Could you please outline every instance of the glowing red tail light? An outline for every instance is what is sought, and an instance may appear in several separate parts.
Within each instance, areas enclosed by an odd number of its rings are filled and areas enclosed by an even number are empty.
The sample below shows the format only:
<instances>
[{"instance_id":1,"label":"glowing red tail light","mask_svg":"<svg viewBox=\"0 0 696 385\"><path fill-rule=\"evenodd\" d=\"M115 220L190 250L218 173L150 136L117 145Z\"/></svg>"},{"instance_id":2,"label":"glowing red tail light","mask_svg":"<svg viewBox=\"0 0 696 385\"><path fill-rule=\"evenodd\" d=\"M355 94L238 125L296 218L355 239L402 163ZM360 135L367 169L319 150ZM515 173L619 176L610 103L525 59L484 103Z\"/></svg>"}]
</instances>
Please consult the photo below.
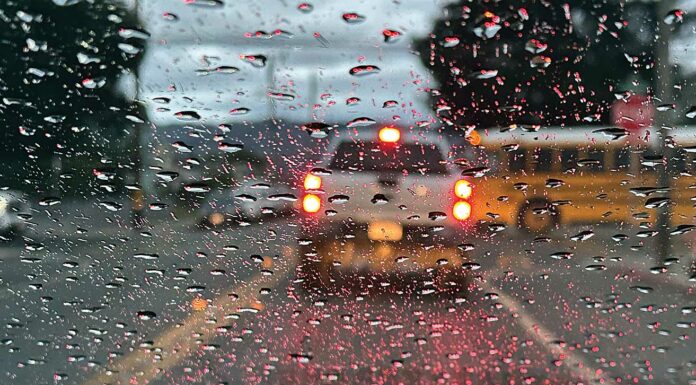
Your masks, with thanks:
<instances>
[{"instance_id":1,"label":"glowing red tail light","mask_svg":"<svg viewBox=\"0 0 696 385\"><path fill-rule=\"evenodd\" d=\"M472 187L470 182L462 179L463 180L458 180L455 184L454 190L455 194L458 198L467 199L471 196L472 192Z\"/></svg>"},{"instance_id":2,"label":"glowing red tail light","mask_svg":"<svg viewBox=\"0 0 696 385\"><path fill-rule=\"evenodd\" d=\"M305 194L302 200L302 208L304 212L309 213L316 213L320 210L322 205L320 196L317 194L322 186L322 178L314 173L310 172L305 177L303 183Z\"/></svg>"},{"instance_id":3,"label":"glowing red tail light","mask_svg":"<svg viewBox=\"0 0 696 385\"><path fill-rule=\"evenodd\" d=\"M306 194L303 199L302 204L303 210L308 213L315 213L319 211L321 207L321 200L318 195L312 194Z\"/></svg>"},{"instance_id":4,"label":"glowing red tail light","mask_svg":"<svg viewBox=\"0 0 696 385\"><path fill-rule=\"evenodd\" d=\"M471 216L472 210L472 206L467 200L472 196L473 190L471 183L467 180L461 179L456 182L454 188L454 194L457 199L452 208L452 214L454 218L460 221L466 220Z\"/></svg>"},{"instance_id":5,"label":"glowing red tail light","mask_svg":"<svg viewBox=\"0 0 696 385\"><path fill-rule=\"evenodd\" d=\"M311 173L308 173L304 180L304 186L305 190L316 190L320 189L322 184L322 180L320 176L315 175Z\"/></svg>"},{"instance_id":6,"label":"glowing red tail light","mask_svg":"<svg viewBox=\"0 0 696 385\"><path fill-rule=\"evenodd\" d=\"M471 206L468 202L464 201L459 201L454 204L453 209L453 215L457 220L461 221L465 220L469 218L471 214Z\"/></svg>"},{"instance_id":7,"label":"glowing red tail light","mask_svg":"<svg viewBox=\"0 0 696 385\"><path fill-rule=\"evenodd\" d=\"M391 127L384 127L379 130L378 136L380 141L386 143L395 143L399 141L401 136L400 132L397 128Z\"/></svg>"}]
</instances>

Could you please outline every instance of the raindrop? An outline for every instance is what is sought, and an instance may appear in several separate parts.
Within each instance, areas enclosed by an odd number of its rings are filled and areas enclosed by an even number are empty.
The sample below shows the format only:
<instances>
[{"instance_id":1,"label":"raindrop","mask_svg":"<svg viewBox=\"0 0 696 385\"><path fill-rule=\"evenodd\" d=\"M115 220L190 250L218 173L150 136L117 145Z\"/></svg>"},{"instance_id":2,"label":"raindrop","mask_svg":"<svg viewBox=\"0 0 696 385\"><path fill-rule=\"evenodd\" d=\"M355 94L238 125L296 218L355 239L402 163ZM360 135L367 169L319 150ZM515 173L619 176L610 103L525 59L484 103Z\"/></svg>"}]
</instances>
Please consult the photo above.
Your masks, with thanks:
<instances>
[{"instance_id":1,"label":"raindrop","mask_svg":"<svg viewBox=\"0 0 696 385\"><path fill-rule=\"evenodd\" d=\"M223 0L185 0L184 3L188 5L195 6L204 7L208 7L212 8L217 7L222 7L224 4Z\"/></svg>"},{"instance_id":2,"label":"raindrop","mask_svg":"<svg viewBox=\"0 0 696 385\"><path fill-rule=\"evenodd\" d=\"M195 285L194 285L186 288L186 292L193 293L199 293L205 291L205 286Z\"/></svg>"},{"instance_id":3,"label":"raindrop","mask_svg":"<svg viewBox=\"0 0 696 385\"><path fill-rule=\"evenodd\" d=\"M481 70L471 74L471 77L478 79L489 79L494 77L498 75L498 70Z\"/></svg>"},{"instance_id":4,"label":"raindrop","mask_svg":"<svg viewBox=\"0 0 696 385\"><path fill-rule=\"evenodd\" d=\"M683 20L685 13L683 10L678 9L674 9L674 10L669 11L665 16L663 20L665 24L671 25L677 23L681 23Z\"/></svg>"},{"instance_id":5,"label":"raindrop","mask_svg":"<svg viewBox=\"0 0 696 385\"><path fill-rule=\"evenodd\" d=\"M136 259L149 260L155 260L159 259L159 255L158 254L150 253L139 253L132 256Z\"/></svg>"},{"instance_id":6,"label":"raindrop","mask_svg":"<svg viewBox=\"0 0 696 385\"><path fill-rule=\"evenodd\" d=\"M433 211L435 212L431 212L428 214L428 218L433 221L441 221L446 219L447 218L447 214L443 212L437 211Z\"/></svg>"},{"instance_id":7,"label":"raindrop","mask_svg":"<svg viewBox=\"0 0 696 385\"><path fill-rule=\"evenodd\" d=\"M594 130L593 133L600 133L610 137L613 140L617 140L622 138L628 135L628 131L622 128L606 128L602 129Z\"/></svg>"},{"instance_id":8,"label":"raindrop","mask_svg":"<svg viewBox=\"0 0 696 385\"><path fill-rule=\"evenodd\" d=\"M658 208L666 206L669 202L669 198L665 197L654 197L648 199L645 204L646 209L647 208Z\"/></svg>"},{"instance_id":9,"label":"raindrop","mask_svg":"<svg viewBox=\"0 0 696 385\"><path fill-rule=\"evenodd\" d=\"M249 109L244 107L240 107L240 108L231 109L229 112L230 115L244 115L248 113L249 113L250 110Z\"/></svg>"},{"instance_id":10,"label":"raindrop","mask_svg":"<svg viewBox=\"0 0 696 385\"><path fill-rule=\"evenodd\" d=\"M607 269L608 268L604 265L599 264L595 264L593 265L589 265L585 267L585 270L592 271L603 271Z\"/></svg>"},{"instance_id":11,"label":"raindrop","mask_svg":"<svg viewBox=\"0 0 696 385\"><path fill-rule=\"evenodd\" d=\"M646 294L650 293L654 290L652 287L644 286L631 286L630 289L637 291L641 293Z\"/></svg>"},{"instance_id":12,"label":"raindrop","mask_svg":"<svg viewBox=\"0 0 696 385\"><path fill-rule=\"evenodd\" d=\"M487 167L473 167L475 168L470 168L463 171L462 171L461 175L463 176L482 177L491 170Z\"/></svg>"},{"instance_id":13,"label":"raindrop","mask_svg":"<svg viewBox=\"0 0 696 385\"><path fill-rule=\"evenodd\" d=\"M569 259L574 255L572 252L562 251L560 252L556 252L551 254L550 257L554 259L563 260Z\"/></svg>"},{"instance_id":14,"label":"raindrop","mask_svg":"<svg viewBox=\"0 0 696 385\"><path fill-rule=\"evenodd\" d=\"M594 236L594 232L590 230L586 230L579 233L571 237L571 240L576 241L584 241Z\"/></svg>"},{"instance_id":15,"label":"raindrop","mask_svg":"<svg viewBox=\"0 0 696 385\"><path fill-rule=\"evenodd\" d=\"M538 54L543 52L548 48L548 44L547 44L536 39L531 39L525 43L525 50L534 54Z\"/></svg>"},{"instance_id":16,"label":"raindrop","mask_svg":"<svg viewBox=\"0 0 696 385\"><path fill-rule=\"evenodd\" d=\"M208 68L200 69L196 70L196 74L201 76L205 76L213 74L233 74L239 71L238 67L230 66L220 66L213 68Z\"/></svg>"},{"instance_id":17,"label":"raindrop","mask_svg":"<svg viewBox=\"0 0 696 385\"><path fill-rule=\"evenodd\" d=\"M295 95L290 94L286 93L276 92L268 92L267 95L270 98L276 100L287 101L291 101L295 99Z\"/></svg>"},{"instance_id":18,"label":"raindrop","mask_svg":"<svg viewBox=\"0 0 696 385\"><path fill-rule=\"evenodd\" d=\"M177 141L177 142L172 143L172 147L173 147L178 151L182 153L188 153L192 152L192 147L181 141Z\"/></svg>"},{"instance_id":19,"label":"raindrop","mask_svg":"<svg viewBox=\"0 0 696 385\"><path fill-rule=\"evenodd\" d=\"M61 201L59 198L53 197L47 197L40 200L39 203L40 206L52 206L61 203Z\"/></svg>"},{"instance_id":20,"label":"raindrop","mask_svg":"<svg viewBox=\"0 0 696 385\"><path fill-rule=\"evenodd\" d=\"M383 194L375 194L371 200L371 203L377 205L383 205L388 203L389 201L387 197Z\"/></svg>"},{"instance_id":21,"label":"raindrop","mask_svg":"<svg viewBox=\"0 0 696 385\"><path fill-rule=\"evenodd\" d=\"M689 108L689 109L686 113L686 117L690 119L696 118L696 106L693 106Z\"/></svg>"},{"instance_id":22,"label":"raindrop","mask_svg":"<svg viewBox=\"0 0 696 385\"><path fill-rule=\"evenodd\" d=\"M313 5L309 3L302 3L298 5L297 8L300 12L306 13L310 13L313 9Z\"/></svg>"},{"instance_id":23,"label":"raindrop","mask_svg":"<svg viewBox=\"0 0 696 385\"><path fill-rule=\"evenodd\" d=\"M266 200L273 201L282 201L293 202L297 200L297 198L295 195L288 193L282 193L280 194L273 194L268 196Z\"/></svg>"},{"instance_id":24,"label":"raindrop","mask_svg":"<svg viewBox=\"0 0 696 385\"><path fill-rule=\"evenodd\" d=\"M398 31L389 29L384 29L382 32L384 38L384 42L388 43L392 43L397 41L402 35L402 33Z\"/></svg>"},{"instance_id":25,"label":"raindrop","mask_svg":"<svg viewBox=\"0 0 696 385\"><path fill-rule=\"evenodd\" d=\"M201 117L197 112L193 111L179 111L174 114L177 119L183 121L195 121L200 120Z\"/></svg>"},{"instance_id":26,"label":"raindrop","mask_svg":"<svg viewBox=\"0 0 696 385\"><path fill-rule=\"evenodd\" d=\"M539 55L538 56L534 56L530 61L530 67L533 68L546 68L550 65L552 61L550 57Z\"/></svg>"},{"instance_id":27,"label":"raindrop","mask_svg":"<svg viewBox=\"0 0 696 385\"><path fill-rule=\"evenodd\" d=\"M244 149L244 145L242 144L234 144L223 142L219 142L218 145L218 149L224 152L229 153L235 153L240 151Z\"/></svg>"},{"instance_id":28,"label":"raindrop","mask_svg":"<svg viewBox=\"0 0 696 385\"><path fill-rule=\"evenodd\" d=\"M328 131L332 130L334 127L324 123L318 122L311 122L303 125L301 127L304 131L308 132L311 137L316 138L324 138L328 136Z\"/></svg>"},{"instance_id":29,"label":"raindrop","mask_svg":"<svg viewBox=\"0 0 696 385\"><path fill-rule=\"evenodd\" d=\"M374 65L360 65L354 67L350 69L349 74L355 76L364 76L372 74L375 74L380 72L380 68Z\"/></svg>"},{"instance_id":30,"label":"raindrop","mask_svg":"<svg viewBox=\"0 0 696 385\"><path fill-rule=\"evenodd\" d=\"M674 110L677 107L673 104L661 104L656 106L656 110L662 112Z\"/></svg>"},{"instance_id":31,"label":"raindrop","mask_svg":"<svg viewBox=\"0 0 696 385\"><path fill-rule=\"evenodd\" d=\"M144 40L149 38L150 34L146 31L138 29L128 28L120 28L118 32L118 35L122 38L127 39L131 38L142 39Z\"/></svg>"},{"instance_id":32,"label":"raindrop","mask_svg":"<svg viewBox=\"0 0 696 385\"><path fill-rule=\"evenodd\" d=\"M162 14L162 18L167 21L174 22L179 20L179 18L176 14L169 12L165 12Z\"/></svg>"},{"instance_id":33,"label":"raindrop","mask_svg":"<svg viewBox=\"0 0 696 385\"><path fill-rule=\"evenodd\" d=\"M344 21L350 24L354 24L362 22L365 20L365 17L359 14L352 12L348 12L350 13L343 13L342 17Z\"/></svg>"},{"instance_id":34,"label":"raindrop","mask_svg":"<svg viewBox=\"0 0 696 385\"><path fill-rule=\"evenodd\" d=\"M376 121L370 118L366 117L359 117L348 122L346 126L349 128L370 126L376 123Z\"/></svg>"},{"instance_id":35,"label":"raindrop","mask_svg":"<svg viewBox=\"0 0 696 385\"><path fill-rule=\"evenodd\" d=\"M687 233L696 229L696 225L684 224L677 226L677 228L676 228L670 232L670 235L679 235Z\"/></svg>"},{"instance_id":36,"label":"raindrop","mask_svg":"<svg viewBox=\"0 0 696 385\"><path fill-rule=\"evenodd\" d=\"M188 192L199 193L205 193L210 191L210 187L207 184L199 182L193 182L195 183L191 183L184 185L184 190Z\"/></svg>"},{"instance_id":37,"label":"raindrop","mask_svg":"<svg viewBox=\"0 0 696 385\"><path fill-rule=\"evenodd\" d=\"M455 36L446 36L439 44L445 48L451 48L457 46L460 42L460 41L459 37Z\"/></svg>"},{"instance_id":38,"label":"raindrop","mask_svg":"<svg viewBox=\"0 0 696 385\"><path fill-rule=\"evenodd\" d=\"M242 54L241 56L240 54L240 59L248 63L254 67L259 68L263 68L266 64L267 60L266 56L260 55L248 55Z\"/></svg>"},{"instance_id":39,"label":"raindrop","mask_svg":"<svg viewBox=\"0 0 696 385\"><path fill-rule=\"evenodd\" d=\"M105 201L99 203L99 207L100 206L110 211L114 212L120 210L122 207L122 205L115 202Z\"/></svg>"},{"instance_id":40,"label":"raindrop","mask_svg":"<svg viewBox=\"0 0 696 385\"><path fill-rule=\"evenodd\" d=\"M551 179L547 179L545 183L545 186L551 188L557 188L564 185L566 183L565 182L559 179L549 178Z\"/></svg>"},{"instance_id":41,"label":"raindrop","mask_svg":"<svg viewBox=\"0 0 696 385\"><path fill-rule=\"evenodd\" d=\"M351 97L347 99L346 100L346 105L350 106L354 106L359 104L361 101L361 99L356 97Z\"/></svg>"},{"instance_id":42,"label":"raindrop","mask_svg":"<svg viewBox=\"0 0 696 385\"><path fill-rule=\"evenodd\" d=\"M141 320L151 320L155 318L156 318L156 313L155 313L151 311L141 311L137 312L137 317Z\"/></svg>"},{"instance_id":43,"label":"raindrop","mask_svg":"<svg viewBox=\"0 0 696 385\"><path fill-rule=\"evenodd\" d=\"M157 173L156 172L156 177L165 182L171 182L175 180L179 175L179 173L171 171L162 171Z\"/></svg>"},{"instance_id":44,"label":"raindrop","mask_svg":"<svg viewBox=\"0 0 696 385\"><path fill-rule=\"evenodd\" d=\"M339 195L341 194L337 195L334 195L328 198L327 200L329 203L342 204L346 203L350 199L349 196L345 195Z\"/></svg>"}]
</instances>

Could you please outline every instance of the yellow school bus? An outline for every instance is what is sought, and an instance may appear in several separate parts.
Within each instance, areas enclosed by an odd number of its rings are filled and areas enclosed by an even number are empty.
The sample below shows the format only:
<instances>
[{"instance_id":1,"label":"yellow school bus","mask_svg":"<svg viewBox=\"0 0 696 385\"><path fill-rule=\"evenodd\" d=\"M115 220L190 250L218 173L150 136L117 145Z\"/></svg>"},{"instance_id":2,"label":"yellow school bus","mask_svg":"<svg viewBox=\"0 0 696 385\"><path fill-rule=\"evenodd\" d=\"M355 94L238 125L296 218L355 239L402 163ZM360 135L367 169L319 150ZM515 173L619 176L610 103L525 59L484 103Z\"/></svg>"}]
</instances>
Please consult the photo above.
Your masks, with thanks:
<instances>
[{"instance_id":1,"label":"yellow school bus","mask_svg":"<svg viewBox=\"0 0 696 385\"><path fill-rule=\"evenodd\" d=\"M693 204L696 204L696 165L695 161L696 149L696 126L691 126L687 127L679 127L670 131L667 139L667 143L672 149L668 162L670 171L670 193L669 195L671 207L670 216L670 221L673 226L684 224L693 224L696 217L696 209Z\"/></svg>"},{"instance_id":2,"label":"yellow school bus","mask_svg":"<svg viewBox=\"0 0 696 385\"><path fill-rule=\"evenodd\" d=\"M643 136L638 131L625 136L619 129L603 129L599 127L543 127L536 130L512 127L478 130L480 152L476 161L489 169L488 174L477 179L475 192L477 199L473 216L482 223L516 226L531 232L543 233L564 224L575 223L599 224L604 223L622 223L639 224L652 221L656 209L646 206L645 188L655 187L657 161L653 156L655 149L655 135Z\"/></svg>"}]
</instances>

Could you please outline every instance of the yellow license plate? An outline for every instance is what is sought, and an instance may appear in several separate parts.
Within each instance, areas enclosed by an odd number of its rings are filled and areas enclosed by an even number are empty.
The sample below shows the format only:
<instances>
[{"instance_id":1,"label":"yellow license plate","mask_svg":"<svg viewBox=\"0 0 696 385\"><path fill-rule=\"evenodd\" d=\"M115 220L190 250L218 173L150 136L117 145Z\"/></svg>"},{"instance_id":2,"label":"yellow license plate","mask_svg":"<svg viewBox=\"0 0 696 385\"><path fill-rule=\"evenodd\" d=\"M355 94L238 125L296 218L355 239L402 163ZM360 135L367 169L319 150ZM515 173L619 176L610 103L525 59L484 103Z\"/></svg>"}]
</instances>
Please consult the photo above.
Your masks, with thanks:
<instances>
[{"instance_id":1,"label":"yellow license plate","mask_svg":"<svg viewBox=\"0 0 696 385\"><path fill-rule=\"evenodd\" d=\"M376 221L368 224L368 239L376 241L400 241L403 236L403 226L399 223L388 221Z\"/></svg>"}]
</instances>

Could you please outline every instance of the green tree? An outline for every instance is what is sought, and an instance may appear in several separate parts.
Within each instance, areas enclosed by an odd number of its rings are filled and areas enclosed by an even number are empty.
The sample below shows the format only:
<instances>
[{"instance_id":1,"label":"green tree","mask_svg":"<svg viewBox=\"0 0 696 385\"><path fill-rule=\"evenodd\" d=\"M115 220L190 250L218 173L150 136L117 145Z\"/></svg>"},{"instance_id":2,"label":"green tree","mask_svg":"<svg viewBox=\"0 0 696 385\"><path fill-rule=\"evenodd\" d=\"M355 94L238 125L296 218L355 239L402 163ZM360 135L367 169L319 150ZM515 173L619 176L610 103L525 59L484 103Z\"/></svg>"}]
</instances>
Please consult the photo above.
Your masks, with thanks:
<instances>
[{"instance_id":1,"label":"green tree","mask_svg":"<svg viewBox=\"0 0 696 385\"><path fill-rule=\"evenodd\" d=\"M86 0L9 0L0 5L0 73L0 126L2 130L0 185L34 191L48 190L55 180L50 178L57 158L64 165L73 165L82 171L99 163L100 157L117 158L129 146L123 146L124 129L134 124L126 118L132 108L126 100L115 91L116 81L120 74L134 68L137 54L147 34L137 29L135 17L118 1Z\"/></svg>"},{"instance_id":2,"label":"green tree","mask_svg":"<svg viewBox=\"0 0 696 385\"><path fill-rule=\"evenodd\" d=\"M628 77L651 79L655 21L653 6L645 4L626 5L618 1L579 0L570 2L531 0L489 0L479 1L463 0L446 8L430 37L417 43L422 59L433 71L441 87L435 98L436 107L443 119L457 125L495 126L516 123L551 125L589 124L609 121L609 107L615 99L615 94L623 91Z\"/></svg>"}]
</instances>

